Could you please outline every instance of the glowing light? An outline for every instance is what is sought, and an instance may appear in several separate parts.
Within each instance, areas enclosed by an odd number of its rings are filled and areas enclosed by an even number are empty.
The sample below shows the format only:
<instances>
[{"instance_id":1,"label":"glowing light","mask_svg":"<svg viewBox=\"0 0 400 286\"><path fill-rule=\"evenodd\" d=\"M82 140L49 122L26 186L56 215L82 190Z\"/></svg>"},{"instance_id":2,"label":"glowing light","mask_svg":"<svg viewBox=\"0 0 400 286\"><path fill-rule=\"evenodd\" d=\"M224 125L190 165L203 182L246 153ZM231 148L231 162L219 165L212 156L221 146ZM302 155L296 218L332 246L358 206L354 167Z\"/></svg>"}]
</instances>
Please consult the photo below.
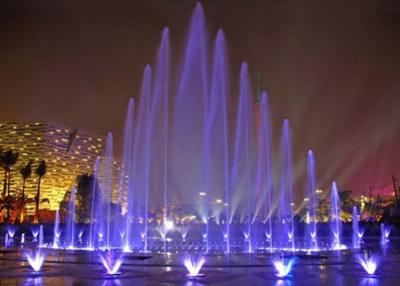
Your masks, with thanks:
<instances>
[{"instance_id":1,"label":"glowing light","mask_svg":"<svg viewBox=\"0 0 400 286\"><path fill-rule=\"evenodd\" d=\"M184 259L183 263L186 268L188 272L188 276L191 277L195 277L202 276L205 274L200 274L200 271L202 267L206 261L204 257L194 258L189 256Z\"/></svg>"},{"instance_id":2,"label":"glowing light","mask_svg":"<svg viewBox=\"0 0 400 286\"><path fill-rule=\"evenodd\" d=\"M29 264L35 272L37 272L41 270L43 264L45 259L45 255L41 254L40 251L38 251L33 254L29 253L26 254L26 257Z\"/></svg>"},{"instance_id":3,"label":"glowing light","mask_svg":"<svg viewBox=\"0 0 400 286\"><path fill-rule=\"evenodd\" d=\"M174 222L171 220L165 220L164 222L164 226L167 231L171 231L174 227Z\"/></svg>"},{"instance_id":4,"label":"glowing light","mask_svg":"<svg viewBox=\"0 0 400 286\"><path fill-rule=\"evenodd\" d=\"M9 238L12 239L13 239L16 232L16 229L12 228L8 228L7 230Z\"/></svg>"},{"instance_id":5,"label":"glowing light","mask_svg":"<svg viewBox=\"0 0 400 286\"><path fill-rule=\"evenodd\" d=\"M101 262L103 266L106 270L109 275L115 275L119 273L120 272L118 272L123 262L122 255L117 256L119 257L114 257L113 253L110 251L105 252L107 253L99 253L99 257Z\"/></svg>"},{"instance_id":6,"label":"glowing light","mask_svg":"<svg viewBox=\"0 0 400 286\"><path fill-rule=\"evenodd\" d=\"M32 228L31 233L34 239L38 239L37 238L39 234L39 231L37 229L33 229Z\"/></svg>"},{"instance_id":7,"label":"glowing light","mask_svg":"<svg viewBox=\"0 0 400 286\"><path fill-rule=\"evenodd\" d=\"M358 262L369 275L373 275L375 273L378 266L378 262L379 260L377 256L375 255L370 256L368 257L359 255L357 258Z\"/></svg>"},{"instance_id":8,"label":"glowing light","mask_svg":"<svg viewBox=\"0 0 400 286\"><path fill-rule=\"evenodd\" d=\"M274 260L273 263L274 266L276 271L276 276L280 278L286 277L286 276L290 274L295 263L295 258L286 259L282 257L281 257Z\"/></svg>"},{"instance_id":9,"label":"glowing light","mask_svg":"<svg viewBox=\"0 0 400 286\"><path fill-rule=\"evenodd\" d=\"M364 235L365 230L363 229L359 230L359 232L357 234L359 239L362 239Z\"/></svg>"}]
</instances>

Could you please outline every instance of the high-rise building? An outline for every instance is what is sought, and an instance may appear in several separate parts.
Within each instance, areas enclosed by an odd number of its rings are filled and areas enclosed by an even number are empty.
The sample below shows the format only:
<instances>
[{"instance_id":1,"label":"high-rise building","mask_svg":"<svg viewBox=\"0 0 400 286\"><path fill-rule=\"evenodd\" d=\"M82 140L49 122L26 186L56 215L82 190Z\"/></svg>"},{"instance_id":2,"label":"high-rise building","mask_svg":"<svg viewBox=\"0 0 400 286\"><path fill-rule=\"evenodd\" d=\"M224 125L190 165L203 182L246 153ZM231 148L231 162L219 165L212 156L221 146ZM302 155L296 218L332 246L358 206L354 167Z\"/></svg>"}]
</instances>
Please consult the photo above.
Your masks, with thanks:
<instances>
[{"instance_id":1,"label":"high-rise building","mask_svg":"<svg viewBox=\"0 0 400 286\"><path fill-rule=\"evenodd\" d=\"M18 193L22 187L22 179L19 170L32 159L33 167L32 177L27 180L26 185L26 195L32 198L36 196L37 182L37 177L34 171L40 161L45 160L47 167L47 173L43 178L41 184L41 198L45 198L49 199L49 203L45 203L41 205L41 209L55 210L59 208L59 204L63 199L65 194L76 182L77 175L92 172L97 157L103 155L105 141L105 137L96 135L76 129L68 128L58 124L41 122L27 123L4 122L0 124L0 146L3 150L12 150L19 153L19 157L16 165L12 167L11 174L11 193ZM27 206L28 213L32 213L34 204ZM117 161L113 163L117 166ZM0 175L1 182L2 176Z\"/></svg>"}]
</instances>

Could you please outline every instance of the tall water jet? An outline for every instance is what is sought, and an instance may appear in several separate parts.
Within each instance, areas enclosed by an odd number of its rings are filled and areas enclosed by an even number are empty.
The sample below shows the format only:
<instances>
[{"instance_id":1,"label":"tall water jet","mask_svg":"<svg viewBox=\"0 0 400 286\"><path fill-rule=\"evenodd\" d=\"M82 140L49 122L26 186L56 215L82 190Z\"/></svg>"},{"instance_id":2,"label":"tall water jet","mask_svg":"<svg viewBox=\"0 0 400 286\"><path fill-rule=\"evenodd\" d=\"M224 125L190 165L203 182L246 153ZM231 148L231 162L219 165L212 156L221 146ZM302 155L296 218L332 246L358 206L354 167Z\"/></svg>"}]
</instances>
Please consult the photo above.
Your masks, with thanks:
<instances>
[{"instance_id":1,"label":"tall water jet","mask_svg":"<svg viewBox=\"0 0 400 286\"><path fill-rule=\"evenodd\" d=\"M60 225L59 227L60 221L59 211L57 208L55 215L54 225L53 230L53 248L59 248L60 236Z\"/></svg>"},{"instance_id":2,"label":"tall water jet","mask_svg":"<svg viewBox=\"0 0 400 286\"><path fill-rule=\"evenodd\" d=\"M259 198L255 213L253 217L253 222L254 222L264 202L265 203L266 217L264 222L266 225L266 229L265 233L270 251L272 250L272 184L272 146L271 123L268 96L264 90L260 97L260 120L257 134L258 138L257 142L258 142L257 168L256 189L256 197Z\"/></svg>"},{"instance_id":3,"label":"tall water jet","mask_svg":"<svg viewBox=\"0 0 400 286\"><path fill-rule=\"evenodd\" d=\"M331 221L332 243L332 247L337 250L341 249L344 247L341 243L341 235L342 231L340 215L340 200L339 196L336 182L332 182L331 196L330 200L331 208Z\"/></svg>"},{"instance_id":4,"label":"tall water jet","mask_svg":"<svg viewBox=\"0 0 400 286\"><path fill-rule=\"evenodd\" d=\"M391 227L389 226L385 226L385 224L383 223L381 223L380 228L381 236L380 243L382 246L386 246L389 241L389 236L391 231Z\"/></svg>"},{"instance_id":5,"label":"tall water jet","mask_svg":"<svg viewBox=\"0 0 400 286\"><path fill-rule=\"evenodd\" d=\"M225 252L230 254L230 234L229 211L230 199L229 176L228 139L227 99L228 93L228 72L226 53L226 45L223 31L219 30L216 36L214 48L213 68L212 75L209 104L207 107L207 117L206 130L204 142L205 154L205 181L208 199L209 197L219 198L224 197L224 217L226 238L225 241ZM220 189L224 193L217 193Z\"/></svg>"},{"instance_id":6,"label":"tall water jet","mask_svg":"<svg viewBox=\"0 0 400 286\"><path fill-rule=\"evenodd\" d=\"M98 206L96 214L97 232L102 234L103 238L102 241L103 245L107 250L111 247L114 241L113 238L117 235L113 228L117 226L111 221L116 212L116 208L112 209L113 197L113 135L109 132L106 138L105 149L104 154L100 161L99 166L98 174L99 186L101 193Z\"/></svg>"},{"instance_id":7,"label":"tall water jet","mask_svg":"<svg viewBox=\"0 0 400 286\"><path fill-rule=\"evenodd\" d=\"M316 196L316 185L315 164L315 160L313 152L310 150L308 151L307 162L308 162L307 167L308 178L307 183L307 189L309 208L309 223L307 226L307 233L308 235L306 239L308 243L308 247L312 249L318 249L317 227L316 216L316 209L317 205Z\"/></svg>"},{"instance_id":8,"label":"tall water jet","mask_svg":"<svg viewBox=\"0 0 400 286\"><path fill-rule=\"evenodd\" d=\"M94 232L95 226L98 222L95 218L95 208L100 206L99 196L98 194L97 175L99 166L100 158L101 157L97 157L93 168L92 190L91 205L90 220L88 244L89 249L93 249L94 247L94 243L95 237Z\"/></svg>"},{"instance_id":9,"label":"tall water jet","mask_svg":"<svg viewBox=\"0 0 400 286\"><path fill-rule=\"evenodd\" d=\"M359 220L358 211L356 206L353 206L352 219L352 238L353 248L360 248L360 241L359 232L360 234L359 227Z\"/></svg>"},{"instance_id":10,"label":"tall water jet","mask_svg":"<svg viewBox=\"0 0 400 286\"><path fill-rule=\"evenodd\" d=\"M170 57L169 28L165 27L162 32L161 42L158 50L154 76L153 93L150 114L150 136L149 143L151 144L150 163L150 167L151 171L149 175L151 177L149 181L152 183L151 188L155 190L162 190L163 206L163 220L164 222L168 220L168 215L167 211L168 205L168 152L169 140L168 136L169 128L169 87ZM160 196L161 198L161 194L156 194Z\"/></svg>"},{"instance_id":11,"label":"tall water jet","mask_svg":"<svg viewBox=\"0 0 400 286\"><path fill-rule=\"evenodd\" d=\"M174 189L176 197L180 198L184 201L190 201L197 202L198 194L206 192L205 201L209 201L210 197L207 192L206 187L205 178L206 163L204 142L207 120L208 93L209 89L208 85L207 48L206 29L204 16L202 6L198 3L193 13L184 54L173 112L172 135L170 139L171 149L171 189ZM203 218L208 218L208 212L204 207L208 205L204 201L201 207L197 203L199 215ZM202 219L206 222L209 219Z\"/></svg>"},{"instance_id":12,"label":"tall water jet","mask_svg":"<svg viewBox=\"0 0 400 286\"><path fill-rule=\"evenodd\" d=\"M243 209L246 210L247 226L247 230L246 232L248 236L247 247L247 252L251 253L253 251L252 246L251 210L253 203L251 199L252 198L255 185L252 176L255 172L256 165L254 150L256 150L255 129L253 102L248 73L248 68L247 63L242 63L240 77L240 91L237 118L236 121L236 130L234 140L234 147L233 160L231 174L231 185L236 195L240 195L231 200L232 206L231 208L230 221L233 217L233 215L240 201L245 198L246 203Z\"/></svg>"},{"instance_id":13,"label":"tall water jet","mask_svg":"<svg viewBox=\"0 0 400 286\"><path fill-rule=\"evenodd\" d=\"M68 205L68 211L66 219L66 226L67 230L66 233L67 239L66 237L67 242L67 246L69 249L73 249L74 247L75 233L75 208L76 188L72 186L70 193Z\"/></svg>"},{"instance_id":14,"label":"tall water jet","mask_svg":"<svg viewBox=\"0 0 400 286\"><path fill-rule=\"evenodd\" d=\"M132 235L131 231L131 227L133 218L133 208L134 197L133 182L134 146L134 108L135 106L133 98L129 98L127 113L126 117L123 141L123 152L121 168L120 172L119 185L119 193L125 192L127 196L125 229L124 244L124 249L129 252L130 248L130 239Z\"/></svg>"},{"instance_id":15,"label":"tall water jet","mask_svg":"<svg viewBox=\"0 0 400 286\"><path fill-rule=\"evenodd\" d=\"M143 229L138 230L144 233L143 246L143 251L148 252L148 203L149 181L150 152L149 148L150 140L150 123L151 83L152 73L150 65L146 65L143 76L139 102L139 106L136 123L134 141L134 155L133 153L134 160L133 175L134 179L133 186L133 191L139 204L134 208L138 211L137 216L143 225Z\"/></svg>"},{"instance_id":16,"label":"tall water jet","mask_svg":"<svg viewBox=\"0 0 400 286\"><path fill-rule=\"evenodd\" d=\"M281 139L281 152L280 179L280 199L279 220L282 225L283 235L281 232L281 239L284 240L285 235L287 238L290 246L294 251L295 247L294 227L293 214L293 202L292 198L293 192L293 185L292 162L292 156L291 133L288 119L284 119L283 123Z\"/></svg>"},{"instance_id":17,"label":"tall water jet","mask_svg":"<svg viewBox=\"0 0 400 286\"><path fill-rule=\"evenodd\" d=\"M40 225L39 232L39 240L38 245L39 247L43 247L44 245L44 234L43 225Z\"/></svg>"}]
</instances>

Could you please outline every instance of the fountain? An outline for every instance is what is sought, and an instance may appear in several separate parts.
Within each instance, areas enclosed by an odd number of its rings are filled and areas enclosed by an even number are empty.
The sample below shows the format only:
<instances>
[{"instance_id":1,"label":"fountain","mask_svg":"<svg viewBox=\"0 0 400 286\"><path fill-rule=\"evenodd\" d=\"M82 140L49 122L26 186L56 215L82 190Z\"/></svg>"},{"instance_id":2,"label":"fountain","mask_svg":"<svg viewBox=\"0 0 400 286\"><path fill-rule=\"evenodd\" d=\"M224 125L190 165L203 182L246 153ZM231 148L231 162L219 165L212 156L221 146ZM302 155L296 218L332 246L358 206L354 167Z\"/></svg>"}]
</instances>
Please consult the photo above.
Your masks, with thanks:
<instances>
[{"instance_id":1,"label":"fountain","mask_svg":"<svg viewBox=\"0 0 400 286\"><path fill-rule=\"evenodd\" d=\"M389 226L385 226L385 224L383 223L381 223L380 228L381 236L380 243L382 246L386 246L387 245L389 241L389 237L391 232L391 227Z\"/></svg>"},{"instance_id":2,"label":"fountain","mask_svg":"<svg viewBox=\"0 0 400 286\"><path fill-rule=\"evenodd\" d=\"M379 262L378 256L374 255L367 256L359 255L357 257L357 261L368 274L371 275L375 274L376 270L378 266Z\"/></svg>"},{"instance_id":3,"label":"fountain","mask_svg":"<svg viewBox=\"0 0 400 286\"><path fill-rule=\"evenodd\" d=\"M360 235L359 224L359 220L358 211L356 206L353 207L352 222L352 228L353 232L352 234L353 248L357 249L360 248Z\"/></svg>"},{"instance_id":4,"label":"fountain","mask_svg":"<svg viewBox=\"0 0 400 286\"><path fill-rule=\"evenodd\" d=\"M35 252L31 253L27 253L26 256L27 260L29 264L35 272L39 272L41 269L46 257L43 253L40 252L40 250L36 250Z\"/></svg>"},{"instance_id":5,"label":"fountain","mask_svg":"<svg viewBox=\"0 0 400 286\"><path fill-rule=\"evenodd\" d=\"M40 225L39 230L39 238L38 245L39 247L43 247L44 245L44 234L43 225Z\"/></svg>"},{"instance_id":6,"label":"fountain","mask_svg":"<svg viewBox=\"0 0 400 286\"><path fill-rule=\"evenodd\" d=\"M337 187L336 182L332 182L331 199L331 223L332 241L332 245L333 249L338 250L345 248L345 246L341 244L342 226L340 215L340 200Z\"/></svg>"},{"instance_id":7,"label":"fountain","mask_svg":"<svg viewBox=\"0 0 400 286\"><path fill-rule=\"evenodd\" d=\"M98 254L101 263L106 270L108 275L116 275L120 274L119 270L123 262L123 258L121 254L119 255L114 254L111 250L109 250L105 252L101 252Z\"/></svg>"},{"instance_id":8,"label":"fountain","mask_svg":"<svg viewBox=\"0 0 400 286\"><path fill-rule=\"evenodd\" d=\"M7 231L9 239L13 240L14 237L16 232L16 228L11 226L9 226L8 228L7 226Z\"/></svg>"},{"instance_id":9,"label":"fountain","mask_svg":"<svg viewBox=\"0 0 400 286\"><path fill-rule=\"evenodd\" d=\"M130 254L154 252L159 253L195 251L199 253L250 253L269 251L312 251L341 250L345 248L340 217L340 202L336 182L332 183L329 243L322 234L326 232L325 224L319 224L316 212L317 204L316 160L312 149L307 152L305 199L297 208L294 195L298 171L294 170L290 122L285 118L282 123L279 152L273 152L272 123L268 95L259 85L256 92L252 93L250 68L246 62L241 63L237 83L231 84L227 46L224 31L219 28L213 38L213 44L209 43L204 16L201 4L197 4L192 17L183 54L181 68L172 68L170 61L170 31L167 27L163 28L154 67L145 64L139 96L129 99L125 121L120 171L115 166L113 134L107 133L104 153L97 158L94 166L90 216L90 226L77 229L75 223L75 203L76 189L71 190L66 224L61 226L58 211L54 223L52 248L60 248L93 250L116 249ZM362 232L358 225L358 214L356 208L353 213L353 248L359 248ZM180 210L174 209L181 201L185 203ZM178 75L171 76L171 69L177 71ZM305 215L300 217L304 209Z\"/></svg>"},{"instance_id":10,"label":"fountain","mask_svg":"<svg viewBox=\"0 0 400 286\"><path fill-rule=\"evenodd\" d=\"M59 210L56 210L55 218L54 222L53 233L53 248L59 248L60 236L61 236L60 225L59 227L60 221Z\"/></svg>"},{"instance_id":11,"label":"fountain","mask_svg":"<svg viewBox=\"0 0 400 286\"><path fill-rule=\"evenodd\" d=\"M317 204L316 197L316 185L315 164L315 160L313 152L309 149L307 158L308 166L307 170L308 172L308 180L307 184L309 209L309 222L307 225L307 230L308 236L306 239L309 248L314 250L318 250L317 224L316 219L316 208Z\"/></svg>"},{"instance_id":12,"label":"fountain","mask_svg":"<svg viewBox=\"0 0 400 286\"><path fill-rule=\"evenodd\" d=\"M25 242L25 233L22 233L21 235L21 239L20 242L22 246Z\"/></svg>"},{"instance_id":13,"label":"fountain","mask_svg":"<svg viewBox=\"0 0 400 286\"><path fill-rule=\"evenodd\" d=\"M72 249L74 249L75 237L75 205L76 189L77 188L73 187L70 192L70 196L68 206L68 212L66 221L67 229L67 248Z\"/></svg>"},{"instance_id":14,"label":"fountain","mask_svg":"<svg viewBox=\"0 0 400 286\"><path fill-rule=\"evenodd\" d=\"M296 261L296 258L292 257L293 258L288 258L280 257L273 260L273 265L276 271L276 273L275 275L280 278L283 278L288 276L291 272Z\"/></svg>"},{"instance_id":15,"label":"fountain","mask_svg":"<svg viewBox=\"0 0 400 286\"><path fill-rule=\"evenodd\" d=\"M207 261L206 260L203 256L197 257L187 256L186 258L185 256L183 263L188 272L187 277L193 278L196 277L204 277L205 275L206 274L200 273L201 269L205 263Z\"/></svg>"}]
</instances>

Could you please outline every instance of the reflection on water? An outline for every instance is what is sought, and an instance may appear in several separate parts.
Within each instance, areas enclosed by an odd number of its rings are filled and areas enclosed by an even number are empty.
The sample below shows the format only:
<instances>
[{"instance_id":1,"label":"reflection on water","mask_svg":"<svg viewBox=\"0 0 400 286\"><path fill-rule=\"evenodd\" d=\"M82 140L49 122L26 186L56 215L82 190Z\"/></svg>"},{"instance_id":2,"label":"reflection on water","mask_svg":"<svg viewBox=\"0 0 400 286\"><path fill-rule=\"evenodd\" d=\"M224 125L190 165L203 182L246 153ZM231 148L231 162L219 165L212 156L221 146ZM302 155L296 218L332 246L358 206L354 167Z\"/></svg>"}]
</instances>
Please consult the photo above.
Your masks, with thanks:
<instances>
[{"instance_id":1,"label":"reflection on water","mask_svg":"<svg viewBox=\"0 0 400 286\"><path fill-rule=\"evenodd\" d=\"M109 279L111 280L102 281L104 282L100 285L103 286L117 286L122 285L120 280L118 279Z\"/></svg>"},{"instance_id":2,"label":"reflection on water","mask_svg":"<svg viewBox=\"0 0 400 286\"><path fill-rule=\"evenodd\" d=\"M36 285L44 285L43 277L35 277L33 278L27 278L23 285L29 286Z\"/></svg>"},{"instance_id":3,"label":"reflection on water","mask_svg":"<svg viewBox=\"0 0 400 286\"><path fill-rule=\"evenodd\" d=\"M205 284L198 281L195 281L191 280L189 281L185 281L187 282L183 285L188 286L204 286Z\"/></svg>"},{"instance_id":4,"label":"reflection on water","mask_svg":"<svg viewBox=\"0 0 400 286\"><path fill-rule=\"evenodd\" d=\"M290 280L280 279L276 281L275 286L290 286L292 285L292 281Z\"/></svg>"},{"instance_id":5,"label":"reflection on water","mask_svg":"<svg viewBox=\"0 0 400 286\"><path fill-rule=\"evenodd\" d=\"M379 280L375 278L369 277L365 278L361 278L363 279L361 280L359 285L362 286L379 286L380 284L379 285Z\"/></svg>"}]
</instances>

